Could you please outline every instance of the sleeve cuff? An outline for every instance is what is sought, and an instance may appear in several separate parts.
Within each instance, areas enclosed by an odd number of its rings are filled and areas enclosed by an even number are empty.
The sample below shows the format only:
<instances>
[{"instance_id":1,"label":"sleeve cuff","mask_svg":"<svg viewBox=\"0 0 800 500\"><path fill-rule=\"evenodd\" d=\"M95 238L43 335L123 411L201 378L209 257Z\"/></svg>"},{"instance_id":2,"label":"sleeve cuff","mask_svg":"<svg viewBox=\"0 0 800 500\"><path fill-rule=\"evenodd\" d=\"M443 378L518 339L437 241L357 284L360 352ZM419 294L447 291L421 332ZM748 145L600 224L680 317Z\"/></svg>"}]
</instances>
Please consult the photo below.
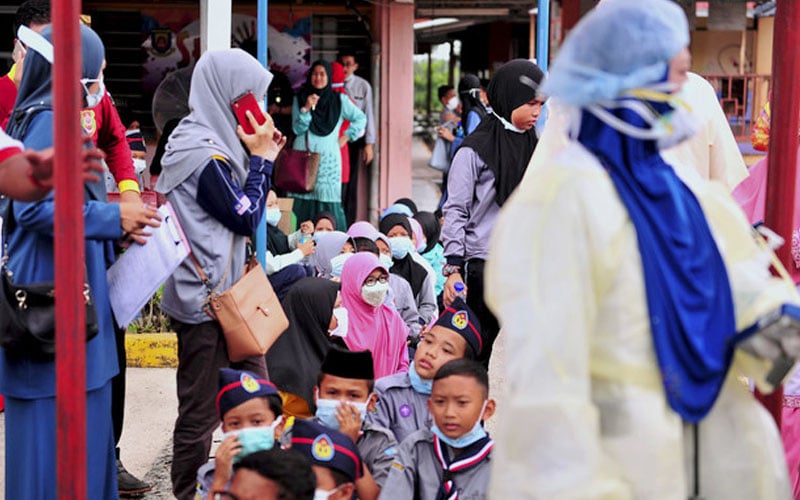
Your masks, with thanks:
<instances>
[{"instance_id":1,"label":"sleeve cuff","mask_svg":"<svg viewBox=\"0 0 800 500\"><path fill-rule=\"evenodd\" d=\"M123 180L118 183L118 188L120 193L127 191L133 191L140 194L140 190L138 182L133 180Z\"/></svg>"},{"instance_id":2,"label":"sleeve cuff","mask_svg":"<svg viewBox=\"0 0 800 500\"><path fill-rule=\"evenodd\" d=\"M464 261L463 257L453 256L447 256L446 258L447 264L460 267L463 269L464 265Z\"/></svg>"},{"instance_id":3,"label":"sleeve cuff","mask_svg":"<svg viewBox=\"0 0 800 500\"><path fill-rule=\"evenodd\" d=\"M250 155L250 170L253 171L253 170L264 173L268 176L272 174L273 168L273 162L269 160L259 156L255 155Z\"/></svg>"}]
</instances>

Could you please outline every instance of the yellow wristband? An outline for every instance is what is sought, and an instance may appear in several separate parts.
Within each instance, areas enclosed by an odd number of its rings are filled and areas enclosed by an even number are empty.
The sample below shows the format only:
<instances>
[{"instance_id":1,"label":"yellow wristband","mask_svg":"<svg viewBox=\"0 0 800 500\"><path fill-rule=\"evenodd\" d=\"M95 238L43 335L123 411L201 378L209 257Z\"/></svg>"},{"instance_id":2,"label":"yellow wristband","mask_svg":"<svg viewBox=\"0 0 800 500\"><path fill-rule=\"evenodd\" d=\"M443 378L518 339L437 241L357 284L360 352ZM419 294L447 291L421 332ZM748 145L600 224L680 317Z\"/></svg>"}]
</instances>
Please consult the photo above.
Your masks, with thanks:
<instances>
[{"instance_id":1,"label":"yellow wristband","mask_svg":"<svg viewBox=\"0 0 800 500\"><path fill-rule=\"evenodd\" d=\"M127 191L133 191L140 194L140 190L138 182L133 180L124 180L118 183L118 188L120 193Z\"/></svg>"}]
</instances>

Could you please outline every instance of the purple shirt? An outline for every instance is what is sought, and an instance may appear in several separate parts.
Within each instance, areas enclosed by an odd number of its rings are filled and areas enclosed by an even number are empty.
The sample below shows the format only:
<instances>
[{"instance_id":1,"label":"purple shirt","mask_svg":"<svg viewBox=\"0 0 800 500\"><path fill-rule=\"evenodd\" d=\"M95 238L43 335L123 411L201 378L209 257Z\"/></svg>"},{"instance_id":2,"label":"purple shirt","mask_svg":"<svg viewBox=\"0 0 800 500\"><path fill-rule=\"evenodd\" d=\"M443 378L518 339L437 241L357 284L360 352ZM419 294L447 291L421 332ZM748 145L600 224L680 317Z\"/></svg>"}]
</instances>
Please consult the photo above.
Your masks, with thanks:
<instances>
[{"instance_id":1,"label":"purple shirt","mask_svg":"<svg viewBox=\"0 0 800 500\"><path fill-rule=\"evenodd\" d=\"M474 150L468 147L462 147L457 152L452 162L448 177L447 193L448 197L443 207L444 223L442 230L442 238L444 245L444 254L449 264L460 265L473 258L486 259L488 254L489 238L493 227L501 209L495 199L495 179L491 170Z\"/></svg>"}]
</instances>

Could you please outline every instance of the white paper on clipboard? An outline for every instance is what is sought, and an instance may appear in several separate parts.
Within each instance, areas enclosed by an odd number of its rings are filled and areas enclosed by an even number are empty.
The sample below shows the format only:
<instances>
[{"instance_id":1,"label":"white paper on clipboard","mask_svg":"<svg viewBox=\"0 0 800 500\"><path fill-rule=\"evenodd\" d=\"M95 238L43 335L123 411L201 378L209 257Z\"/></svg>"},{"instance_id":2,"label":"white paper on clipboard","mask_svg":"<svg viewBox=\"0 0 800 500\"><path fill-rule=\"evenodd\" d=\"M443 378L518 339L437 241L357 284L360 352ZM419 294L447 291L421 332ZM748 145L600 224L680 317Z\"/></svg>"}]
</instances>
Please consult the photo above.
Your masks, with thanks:
<instances>
[{"instance_id":1,"label":"white paper on clipboard","mask_svg":"<svg viewBox=\"0 0 800 500\"><path fill-rule=\"evenodd\" d=\"M169 203L159 207L158 212L162 219L160 228L149 228L152 234L148 237L146 245L132 244L107 271L107 278L109 286L110 302L119 327L124 327L134 320L148 301L190 253L190 247L172 207Z\"/></svg>"}]
</instances>

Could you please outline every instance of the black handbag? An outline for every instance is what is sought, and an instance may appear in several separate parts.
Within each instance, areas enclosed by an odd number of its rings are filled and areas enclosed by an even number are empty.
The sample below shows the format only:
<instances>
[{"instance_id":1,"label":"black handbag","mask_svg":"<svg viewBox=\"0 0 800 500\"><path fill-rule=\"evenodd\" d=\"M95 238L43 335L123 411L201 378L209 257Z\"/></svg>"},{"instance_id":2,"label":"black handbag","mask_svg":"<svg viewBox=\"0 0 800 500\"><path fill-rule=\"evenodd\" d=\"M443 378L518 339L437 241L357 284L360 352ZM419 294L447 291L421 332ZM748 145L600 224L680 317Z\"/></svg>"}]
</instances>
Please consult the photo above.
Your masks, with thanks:
<instances>
[{"instance_id":1,"label":"black handbag","mask_svg":"<svg viewBox=\"0 0 800 500\"><path fill-rule=\"evenodd\" d=\"M44 360L53 360L55 355L55 303L54 282L48 282L19 285L13 284L13 273L4 266L0 270L0 285L2 289L0 295L0 345L10 356ZM99 331L96 312L88 283L84 284L86 335L87 342L96 336Z\"/></svg>"}]
</instances>

